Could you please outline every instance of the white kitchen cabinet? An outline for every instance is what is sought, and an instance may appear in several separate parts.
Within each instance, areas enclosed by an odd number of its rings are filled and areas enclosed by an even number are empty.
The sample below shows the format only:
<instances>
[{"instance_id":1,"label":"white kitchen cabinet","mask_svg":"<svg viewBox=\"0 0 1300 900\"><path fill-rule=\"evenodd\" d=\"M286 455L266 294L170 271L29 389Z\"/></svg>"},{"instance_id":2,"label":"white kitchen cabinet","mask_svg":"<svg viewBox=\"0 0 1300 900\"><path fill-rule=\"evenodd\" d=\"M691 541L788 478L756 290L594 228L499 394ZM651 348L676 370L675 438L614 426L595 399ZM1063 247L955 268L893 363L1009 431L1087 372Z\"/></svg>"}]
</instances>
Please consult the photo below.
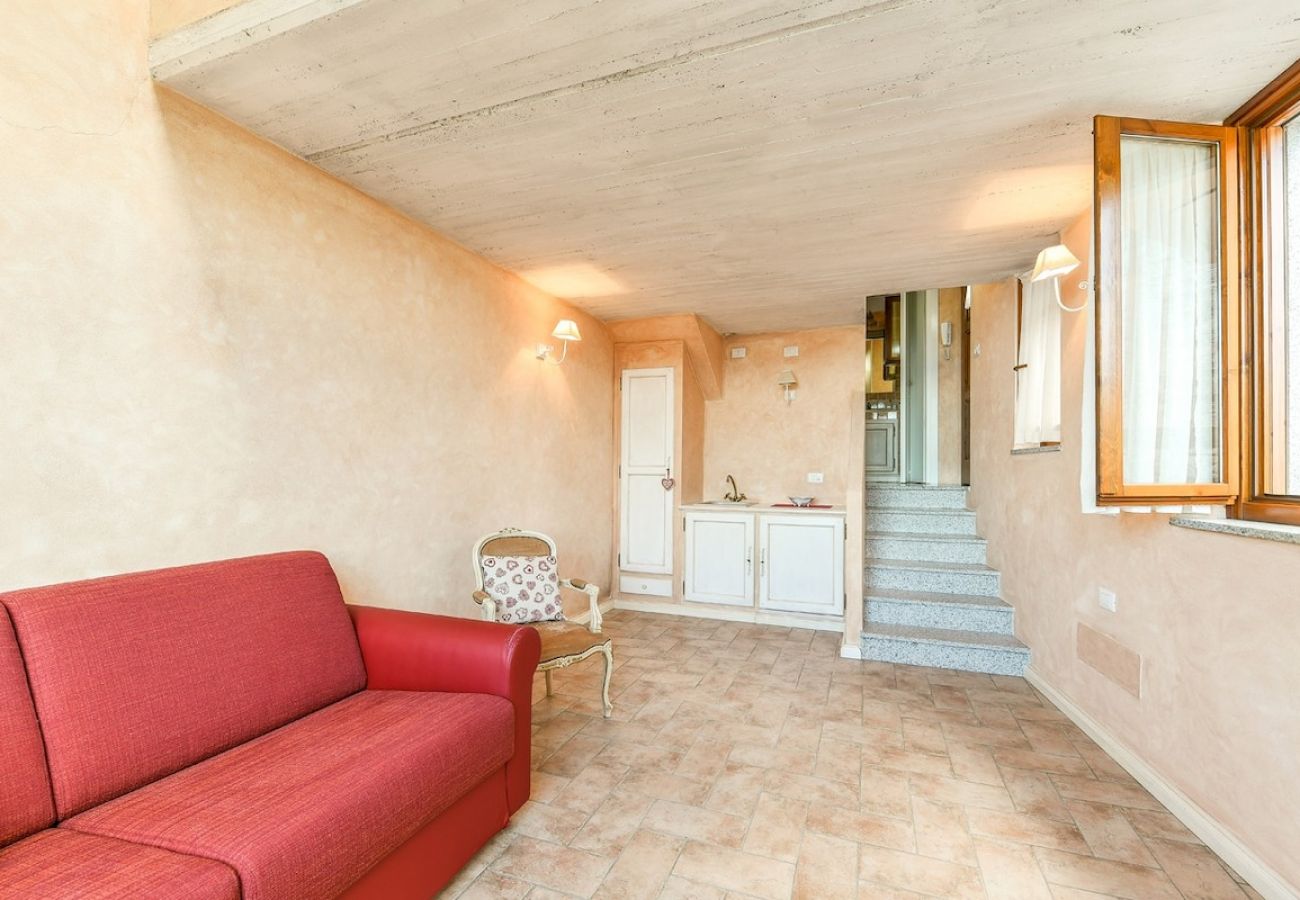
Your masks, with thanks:
<instances>
[{"instance_id":1,"label":"white kitchen cabinet","mask_svg":"<svg viewBox=\"0 0 1300 900\"><path fill-rule=\"evenodd\" d=\"M769 513L756 510L715 510L703 505L685 509L685 566L684 601L747 607L762 619L762 614L807 613L838 616L844 611L844 515L809 512Z\"/></svg>"},{"instance_id":2,"label":"white kitchen cabinet","mask_svg":"<svg viewBox=\"0 0 1300 900\"><path fill-rule=\"evenodd\" d=\"M844 522L842 516L801 514L760 514L758 518L759 542L759 605L761 609L841 615L844 609Z\"/></svg>"},{"instance_id":3,"label":"white kitchen cabinet","mask_svg":"<svg viewBox=\"0 0 1300 900\"><path fill-rule=\"evenodd\" d=\"M692 512L685 515L685 582L684 599L688 601L754 606L754 550L755 516L751 513L717 512Z\"/></svg>"}]
</instances>

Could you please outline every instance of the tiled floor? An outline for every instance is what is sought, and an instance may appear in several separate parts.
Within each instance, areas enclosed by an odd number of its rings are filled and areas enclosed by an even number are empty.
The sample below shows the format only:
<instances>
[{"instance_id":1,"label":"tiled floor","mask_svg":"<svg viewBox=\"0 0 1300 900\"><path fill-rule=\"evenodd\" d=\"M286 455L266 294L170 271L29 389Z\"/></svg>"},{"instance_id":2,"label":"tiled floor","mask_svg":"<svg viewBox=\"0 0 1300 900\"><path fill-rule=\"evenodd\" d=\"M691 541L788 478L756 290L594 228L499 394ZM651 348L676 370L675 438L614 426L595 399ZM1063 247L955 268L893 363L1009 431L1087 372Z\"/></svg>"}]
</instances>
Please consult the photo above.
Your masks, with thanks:
<instances>
[{"instance_id":1,"label":"tiled floor","mask_svg":"<svg viewBox=\"0 0 1300 900\"><path fill-rule=\"evenodd\" d=\"M464 898L818 898L997 898L1067 900L1258 897L1138 784L1023 680L839 659L837 634L617 611L606 617L606 630L615 638L614 719L600 718L597 660L554 674L556 696L548 700L539 676L535 694L533 798L469 865L443 896Z\"/></svg>"}]
</instances>

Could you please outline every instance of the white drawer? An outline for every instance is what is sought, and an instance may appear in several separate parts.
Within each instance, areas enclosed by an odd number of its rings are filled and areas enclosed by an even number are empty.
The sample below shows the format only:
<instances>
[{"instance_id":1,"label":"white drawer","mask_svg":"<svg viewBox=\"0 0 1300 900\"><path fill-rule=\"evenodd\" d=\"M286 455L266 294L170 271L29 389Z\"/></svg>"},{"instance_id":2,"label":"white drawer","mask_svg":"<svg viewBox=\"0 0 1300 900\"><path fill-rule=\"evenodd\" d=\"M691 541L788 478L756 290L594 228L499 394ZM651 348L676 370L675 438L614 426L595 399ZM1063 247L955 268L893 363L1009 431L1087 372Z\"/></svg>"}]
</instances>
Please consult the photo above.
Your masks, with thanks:
<instances>
[{"instance_id":1,"label":"white drawer","mask_svg":"<svg viewBox=\"0 0 1300 900\"><path fill-rule=\"evenodd\" d=\"M620 575L619 586L620 594L635 594L665 597L672 597L673 593L671 579L635 574L625 574Z\"/></svg>"}]
</instances>

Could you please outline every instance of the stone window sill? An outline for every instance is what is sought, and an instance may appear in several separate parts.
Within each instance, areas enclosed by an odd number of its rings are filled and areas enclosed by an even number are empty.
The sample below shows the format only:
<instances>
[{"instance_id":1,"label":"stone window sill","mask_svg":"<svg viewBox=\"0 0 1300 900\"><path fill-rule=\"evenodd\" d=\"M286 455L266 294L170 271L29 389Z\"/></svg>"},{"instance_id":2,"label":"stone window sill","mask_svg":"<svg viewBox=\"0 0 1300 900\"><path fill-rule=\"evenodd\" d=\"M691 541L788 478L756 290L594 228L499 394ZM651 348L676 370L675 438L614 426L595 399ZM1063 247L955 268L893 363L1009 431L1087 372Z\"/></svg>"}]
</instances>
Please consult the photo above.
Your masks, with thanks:
<instances>
[{"instance_id":1,"label":"stone window sill","mask_svg":"<svg viewBox=\"0 0 1300 900\"><path fill-rule=\"evenodd\" d=\"M1245 520L1186 515L1180 515L1170 518L1170 525L1209 532L1294 544L1300 544L1300 527L1296 526Z\"/></svg>"},{"instance_id":2,"label":"stone window sill","mask_svg":"<svg viewBox=\"0 0 1300 900\"><path fill-rule=\"evenodd\" d=\"M1058 452L1062 449L1060 444L1046 445L1035 447L1012 448L1011 452L1011 456L1030 455L1045 453Z\"/></svg>"}]
</instances>

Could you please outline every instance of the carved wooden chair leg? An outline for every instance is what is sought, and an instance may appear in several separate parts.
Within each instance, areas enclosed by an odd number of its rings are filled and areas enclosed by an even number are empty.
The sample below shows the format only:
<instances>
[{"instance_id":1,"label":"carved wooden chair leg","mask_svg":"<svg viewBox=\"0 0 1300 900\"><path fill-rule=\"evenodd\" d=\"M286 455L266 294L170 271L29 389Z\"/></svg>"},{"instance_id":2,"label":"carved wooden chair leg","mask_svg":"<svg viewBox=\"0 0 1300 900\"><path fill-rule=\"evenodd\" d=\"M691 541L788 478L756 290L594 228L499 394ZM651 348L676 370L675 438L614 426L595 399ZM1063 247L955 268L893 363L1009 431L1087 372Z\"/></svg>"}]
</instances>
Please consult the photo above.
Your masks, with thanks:
<instances>
[{"instance_id":1,"label":"carved wooden chair leg","mask_svg":"<svg viewBox=\"0 0 1300 900\"><path fill-rule=\"evenodd\" d=\"M613 666L612 644L606 644L602 649L605 659L605 668L602 692L604 711L604 717L609 718L612 714L612 704L610 700L609 692Z\"/></svg>"},{"instance_id":2,"label":"carved wooden chair leg","mask_svg":"<svg viewBox=\"0 0 1300 900\"><path fill-rule=\"evenodd\" d=\"M552 671L548 669L544 671L544 675L546 687L546 696L549 697L553 696L552 683Z\"/></svg>"}]
</instances>

